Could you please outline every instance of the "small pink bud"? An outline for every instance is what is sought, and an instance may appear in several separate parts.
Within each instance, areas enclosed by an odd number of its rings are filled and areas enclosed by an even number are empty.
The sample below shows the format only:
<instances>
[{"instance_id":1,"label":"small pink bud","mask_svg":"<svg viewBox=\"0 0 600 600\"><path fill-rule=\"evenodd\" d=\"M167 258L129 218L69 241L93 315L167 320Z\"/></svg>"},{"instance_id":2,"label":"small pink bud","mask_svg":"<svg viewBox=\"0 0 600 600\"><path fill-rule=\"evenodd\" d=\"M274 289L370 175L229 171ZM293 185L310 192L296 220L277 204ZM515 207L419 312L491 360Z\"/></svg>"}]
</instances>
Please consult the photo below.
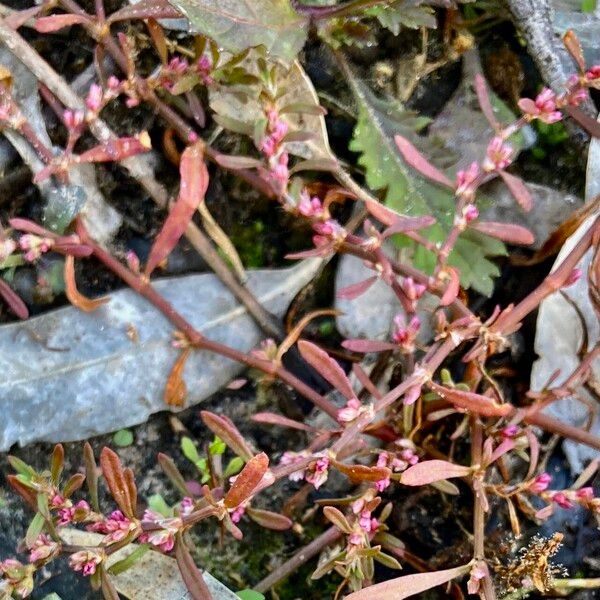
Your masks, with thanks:
<instances>
[{"instance_id":1,"label":"small pink bud","mask_svg":"<svg viewBox=\"0 0 600 600\"><path fill-rule=\"evenodd\" d=\"M533 493L538 494L546 490L552 480L552 478L548 473L544 472L536 477L533 483L529 486L529 490Z\"/></svg>"},{"instance_id":2,"label":"small pink bud","mask_svg":"<svg viewBox=\"0 0 600 600\"><path fill-rule=\"evenodd\" d=\"M563 492L555 492L552 497L552 501L564 509L569 509L573 507L573 504L567 497Z\"/></svg>"},{"instance_id":3,"label":"small pink bud","mask_svg":"<svg viewBox=\"0 0 600 600\"><path fill-rule=\"evenodd\" d=\"M594 489L591 487L584 487L576 491L576 497L582 500L587 500L585 501L593 500L594 498Z\"/></svg>"},{"instance_id":4,"label":"small pink bud","mask_svg":"<svg viewBox=\"0 0 600 600\"><path fill-rule=\"evenodd\" d=\"M487 148L486 155L483 165L484 171L489 172L497 170L502 170L510 165L512 158L513 150L511 146L505 143L501 137L495 136L490 142Z\"/></svg>"},{"instance_id":5,"label":"small pink bud","mask_svg":"<svg viewBox=\"0 0 600 600\"><path fill-rule=\"evenodd\" d=\"M99 85L94 83L90 87L85 103L88 109L93 112L99 112L102 106L103 98L103 90Z\"/></svg>"},{"instance_id":6,"label":"small pink bud","mask_svg":"<svg viewBox=\"0 0 600 600\"><path fill-rule=\"evenodd\" d=\"M512 425L505 427L501 432L502 437L507 438L513 438L517 436L520 432L520 428L516 425Z\"/></svg>"},{"instance_id":7,"label":"small pink bud","mask_svg":"<svg viewBox=\"0 0 600 600\"><path fill-rule=\"evenodd\" d=\"M466 222L469 223L473 221L478 218L479 214L477 207L473 204L469 204L464 207L463 212L463 216Z\"/></svg>"}]
</instances>

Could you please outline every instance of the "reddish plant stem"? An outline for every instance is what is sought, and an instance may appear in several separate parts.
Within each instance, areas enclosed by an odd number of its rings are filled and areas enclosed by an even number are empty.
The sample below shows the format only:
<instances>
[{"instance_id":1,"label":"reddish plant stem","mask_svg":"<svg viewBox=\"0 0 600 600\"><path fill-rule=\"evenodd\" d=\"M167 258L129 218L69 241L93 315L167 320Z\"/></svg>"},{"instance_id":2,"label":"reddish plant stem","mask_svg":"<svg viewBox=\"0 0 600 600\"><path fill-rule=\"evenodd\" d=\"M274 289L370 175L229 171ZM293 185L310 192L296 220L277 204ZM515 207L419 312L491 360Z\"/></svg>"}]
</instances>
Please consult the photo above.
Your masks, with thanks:
<instances>
[{"instance_id":1,"label":"reddish plant stem","mask_svg":"<svg viewBox=\"0 0 600 600\"><path fill-rule=\"evenodd\" d=\"M162 312L186 337L191 345L197 348L210 351L250 367L258 369L271 376L275 376L312 402L335 420L337 413L337 407L326 398L316 392L281 366L276 366L272 362L266 361L206 338L197 330L163 297L159 294L148 280L130 270L90 238L81 220L77 220L77 232L83 243L91 247L94 255L110 270Z\"/></svg>"},{"instance_id":2,"label":"reddish plant stem","mask_svg":"<svg viewBox=\"0 0 600 600\"><path fill-rule=\"evenodd\" d=\"M341 539L342 533L335 527L331 527L306 546L301 549L287 561L277 568L267 577L258 583L254 588L258 592L263 593L267 591L279 582L295 571L301 566L318 554L325 548Z\"/></svg>"}]
</instances>

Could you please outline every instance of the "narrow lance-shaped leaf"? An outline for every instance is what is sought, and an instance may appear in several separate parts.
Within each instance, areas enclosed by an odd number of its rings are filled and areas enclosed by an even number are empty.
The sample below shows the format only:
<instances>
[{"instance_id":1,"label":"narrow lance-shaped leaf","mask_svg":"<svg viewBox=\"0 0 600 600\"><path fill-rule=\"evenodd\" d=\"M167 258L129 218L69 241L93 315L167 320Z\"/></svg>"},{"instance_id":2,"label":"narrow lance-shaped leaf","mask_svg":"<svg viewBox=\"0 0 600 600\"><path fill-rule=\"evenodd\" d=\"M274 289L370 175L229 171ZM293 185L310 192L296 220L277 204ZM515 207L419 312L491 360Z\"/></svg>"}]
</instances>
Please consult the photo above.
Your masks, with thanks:
<instances>
[{"instance_id":1,"label":"narrow lance-shaped leaf","mask_svg":"<svg viewBox=\"0 0 600 600\"><path fill-rule=\"evenodd\" d=\"M85 312L92 312L107 302L108 298L104 297L93 299L88 298L80 293L77 288L75 278L74 257L70 255L65 258L64 267L64 272L65 292L68 299L72 305Z\"/></svg>"},{"instance_id":2,"label":"narrow lance-shaped leaf","mask_svg":"<svg viewBox=\"0 0 600 600\"><path fill-rule=\"evenodd\" d=\"M457 406L484 416L506 416L512 411L512 407L508 404L498 404L489 398L476 393L442 386L433 382L429 382L428 385L431 389L443 398L448 400Z\"/></svg>"},{"instance_id":3,"label":"narrow lance-shaped leaf","mask_svg":"<svg viewBox=\"0 0 600 600\"><path fill-rule=\"evenodd\" d=\"M94 452L89 442L85 442L83 454L86 474L86 480L91 506L96 512L100 512L98 493L98 480L97 467L94 455Z\"/></svg>"},{"instance_id":4,"label":"narrow lance-shaped leaf","mask_svg":"<svg viewBox=\"0 0 600 600\"><path fill-rule=\"evenodd\" d=\"M252 494L262 480L268 469L269 459L265 453L261 453L249 460L235 480L231 487L225 496L223 501L225 508L236 508L251 497Z\"/></svg>"},{"instance_id":5,"label":"narrow lance-shaped leaf","mask_svg":"<svg viewBox=\"0 0 600 600\"><path fill-rule=\"evenodd\" d=\"M298 341L299 350L303 358L343 395L348 399L353 399L355 395L349 380L339 364L324 351L314 344L305 340Z\"/></svg>"},{"instance_id":6,"label":"narrow lance-shaped leaf","mask_svg":"<svg viewBox=\"0 0 600 600\"><path fill-rule=\"evenodd\" d=\"M327 519L332 523L342 532L346 534L351 534L352 530L344 514L338 509L332 506L325 506L323 511Z\"/></svg>"},{"instance_id":7,"label":"narrow lance-shaped leaf","mask_svg":"<svg viewBox=\"0 0 600 600\"><path fill-rule=\"evenodd\" d=\"M371 276L371 277L356 283L345 287L337 291L336 296L338 298L349 300L355 299L364 293L377 281L378 277L376 276Z\"/></svg>"},{"instance_id":8,"label":"narrow lance-shaped leaf","mask_svg":"<svg viewBox=\"0 0 600 600\"><path fill-rule=\"evenodd\" d=\"M196 565L184 541L180 532L178 531L175 546L175 556L179 570L192 600L212 600L212 596L206 584L200 571Z\"/></svg>"},{"instance_id":9,"label":"narrow lance-shaped leaf","mask_svg":"<svg viewBox=\"0 0 600 600\"><path fill-rule=\"evenodd\" d=\"M434 482L457 477L463 477L468 475L472 472L470 467L455 464L448 461L438 459L420 462L410 467L401 474L401 481L404 485L413 486L418 486L430 484Z\"/></svg>"},{"instance_id":10,"label":"narrow lance-shaped leaf","mask_svg":"<svg viewBox=\"0 0 600 600\"><path fill-rule=\"evenodd\" d=\"M533 205L533 199L524 182L520 178L503 171L498 171L512 195L524 211L530 211Z\"/></svg>"},{"instance_id":11,"label":"narrow lance-shaped leaf","mask_svg":"<svg viewBox=\"0 0 600 600\"><path fill-rule=\"evenodd\" d=\"M208 411L201 411L201 418L208 428L216 435L236 454L246 461L249 461L254 455L252 449L232 422L226 417L221 415L217 415Z\"/></svg>"},{"instance_id":12,"label":"narrow lance-shaped leaf","mask_svg":"<svg viewBox=\"0 0 600 600\"><path fill-rule=\"evenodd\" d=\"M447 570L416 574L404 576L371 586L346 596L346 600L403 600L412 596L448 582L467 573L470 569L472 565L469 564Z\"/></svg>"},{"instance_id":13,"label":"narrow lance-shaped leaf","mask_svg":"<svg viewBox=\"0 0 600 600\"><path fill-rule=\"evenodd\" d=\"M89 15L73 14L58 14L36 19L34 26L35 30L41 33L51 33L73 25L91 23L92 21Z\"/></svg>"},{"instance_id":14,"label":"narrow lance-shaped leaf","mask_svg":"<svg viewBox=\"0 0 600 600\"><path fill-rule=\"evenodd\" d=\"M397 134L394 139L398 148L402 154L405 161L422 175L428 179L446 187L452 188L453 185L449 178L440 171L423 156L412 143L402 136Z\"/></svg>"},{"instance_id":15,"label":"narrow lance-shaped leaf","mask_svg":"<svg viewBox=\"0 0 600 600\"><path fill-rule=\"evenodd\" d=\"M352 339L350 340L345 340L342 344L343 347L351 351L364 353L375 352L380 352L397 349L395 344L388 342L375 340L357 339Z\"/></svg>"},{"instance_id":16,"label":"narrow lance-shaped leaf","mask_svg":"<svg viewBox=\"0 0 600 600\"><path fill-rule=\"evenodd\" d=\"M183 375L185 364L189 356L191 349L188 347L183 350L177 358L169 375L165 388L164 396L165 404L172 406L181 407L184 405L187 394L187 387Z\"/></svg>"},{"instance_id":17,"label":"narrow lance-shaped leaf","mask_svg":"<svg viewBox=\"0 0 600 600\"><path fill-rule=\"evenodd\" d=\"M19 318L23 320L27 319L29 315L28 309L23 301L4 280L0 278L0 295L4 300L12 312Z\"/></svg>"},{"instance_id":18,"label":"narrow lance-shaped leaf","mask_svg":"<svg viewBox=\"0 0 600 600\"><path fill-rule=\"evenodd\" d=\"M315 428L298 421L274 413L266 412L262 412L253 415L252 420L259 423L274 425L296 429L312 433L318 431Z\"/></svg>"},{"instance_id":19,"label":"narrow lance-shaped leaf","mask_svg":"<svg viewBox=\"0 0 600 600\"><path fill-rule=\"evenodd\" d=\"M290 529L293 523L288 517L271 511L246 507L246 513L248 517L261 526L268 529L278 531L284 531Z\"/></svg>"},{"instance_id":20,"label":"narrow lance-shaped leaf","mask_svg":"<svg viewBox=\"0 0 600 600\"><path fill-rule=\"evenodd\" d=\"M332 463L338 471L347 476L351 481L355 483L367 481L372 482L388 478L391 473L390 469L386 467L379 467L375 466L371 467L365 465L355 464L348 465L337 461L332 461Z\"/></svg>"},{"instance_id":21,"label":"narrow lance-shaped leaf","mask_svg":"<svg viewBox=\"0 0 600 600\"><path fill-rule=\"evenodd\" d=\"M132 156L149 151L151 148L150 136L145 132L136 137L120 138L110 140L104 144L98 145L83 153L78 157L77 161L85 163L92 162L109 162L120 161Z\"/></svg>"},{"instance_id":22,"label":"narrow lance-shaped leaf","mask_svg":"<svg viewBox=\"0 0 600 600\"><path fill-rule=\"evenodd\" d=\"M65 453L62 444L56 444L53 450L51 462L51 478L52 482L56 485L58 484L63 468L64 464L64 459Z\"/></svg>"},{"instance_id":23,"label":"narrow lance-shaped leaf","mask_svg":"<svg viewBox=\"0 0 600 600\"><path fill-rule=\"evenodd\" d=\"M535 238L532 232L523 226L509 223L491 222L484 222L476 221L468 225L472 228L485 234L498 239L504 242L515 245L530 245L534 243Z\"/></svg>"},{"instance_id":24,"label":"narrow lance-shaped leaf","mask_svg":"<svg viewBox=\"0 0 600 600\"><path fill-rule=\"evenodd\" d=\"M199 204L203 201L208 185L209 177L205 162L203 146L200 142L186 148L182 154L180 165L180 173L181 179L179 195L154 243L149 256L145 271L146 275L150 275L155 268L169 255L185 231Z\"/></svg>"},{"instance_id":25,"label":"narrow lance-shaped leaf","mask_svg":"<svg viewBox=\"0 0 600 600\"><path fill-rule=\"evenodd\" d=\"M491 101L489 96L485 79L480 73L476 73L474 80L474 86L480 107L484 115L494 130L499 130L499 124L495 116Z\"/></svg>"},{"instance_id":26,"label":"narrow lance-shaped leaf","mask_svg":"<svg viewBox=\"0 0 600 600\"><path fill-rule=\"evenodd\" d=\"M158 461L163 471L177 490L186 497L190 492L183 476L178 469L173 459L163 453L158 453Z\"/></svg>"},{"instance_id":27,"label":"narrow lance-shaped leaf","mask_svg":"<svg viewBox=\"0 0 600 600\"><path fill-rule=\"evenodd\" d=\"M134 5L127 5L115 12L106 20L110 23L125 20L148 19L148 18L159 19L180 18L182 14L170 4L168 0L142 0Z\"/></svg>"},{"instance_id":28,"label":"narrow lance-shaped leaf","mask_svg":"<svg viewBox=\"0 0 600 600\"><path fill-rule=\"evenodd\" d=\"M104 476L112 496L119 507L128 518L135 518L135 513L136 503L135 490L132 491L131 482L131 475L128 475L129 469L123 469L121 462L117 454L109 448L105 447L101 451L100 464Z\"/></svg>"}]
</instances>

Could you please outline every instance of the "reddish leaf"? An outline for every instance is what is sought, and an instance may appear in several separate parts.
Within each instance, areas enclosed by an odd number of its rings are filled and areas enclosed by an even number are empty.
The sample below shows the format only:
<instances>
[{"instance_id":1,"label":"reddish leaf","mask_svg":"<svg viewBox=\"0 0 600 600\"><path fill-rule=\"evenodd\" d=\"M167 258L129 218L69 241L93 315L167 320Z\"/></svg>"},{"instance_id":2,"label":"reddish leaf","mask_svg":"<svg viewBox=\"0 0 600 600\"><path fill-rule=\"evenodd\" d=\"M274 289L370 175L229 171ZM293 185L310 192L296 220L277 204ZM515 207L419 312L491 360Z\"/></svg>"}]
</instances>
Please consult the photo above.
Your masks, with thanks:
<instances>
[{"instance_id":1,"label":"reddish leaf","mask_svg":"<svg viewBox=\"0 0 600 600\"><path fill-rule=\"evenodd\" d=\"M374 200L366 200L365 203L368 212L383 224L393 229L392 233L401 233L405 231L411 231L421 229L429 226L436 222L432 216L410 217L402 215ZM384 233L384 237L387 233L387 229Z\"/></svg>"},{"instance_id":2,"label":"reddish leaf","mask_svg":"<svg viewBox=\"0 0 600 600\"><path fill-rule=\"evenodd\" d=\"M446 289L443 294L440 300L440 306L447 306L451 304L457 297L460 289L460 281L458 272L452 267L446 267L445 271L449 277L449 280Z\"/></svg>"},{"instance_id":3,"label":"reddish leaf","mask_svg":"<svg viewBox=\"0 0 600 600\"><path fill-rule=\"evenodd\" d=\"M163 471L167 476L175 488L184 496L189 495L189 487L180 471L171 457L163 453L158 453L158 462Z\"/></svg>"},{"instance_id":4,"label":"reddish leaf","mask_svg":"<svg viewBox=\"0 0 600 600\"><path fill-rule=\"evenodd\" d=\"M224 506L229 509L237 507L250 498L253 492L262 480L268 469L269 459L265 453L261 453L250 459L236 478L223 500Z\"/></svg>"},{"instance_id":5,"label":"reddish leaf","mask_svg":"<svg viewBox=\"0 0 600 600\"><path fill-rule=\"evenodd\" d=\"M343 395L348 399L353 399L355 395L349 380L339 364L325 352L313 343L304 340L298 341L298 347L303 358Z\"/></svg>"},{"instance_id":6,"label":"reddish leaf","mask_svg":"<svg viewBox=\"0 0 600 600\"><path fill-rule=\"evenodd\" d=\"M574 106L566 106L562 109L572 118L590 135L596 138L600 138L600 123L595 119L586 114L581 108Z\"/></svg>"},{"instance_id":7,"label":"reddish leaf","mask_svg":"<svg viewBox=\"0 0 600 600\"><path fill-rule=\"evenodd\" d=\"M308 432L313 432L318 431L314 428L305 424L274 413L266 412L261 412L252 416L253 421L265 424L276 425L300 430Z\"/></svg>"},{"instance_id":8,"label":"reddish leaf","mask_svg":"<svg viewBox=\"0 0 600 600\"><path fill-rule=\"evenodd\" d=\"M263 163L259 160L251 157L243 156L238 156L219 154L215 157L215 161L221 166L227 169L234 170L257 168L262 167Z\"/></svg>"},{"instance_id":9,"label":"reddish leaf","mask_svg":"<svg viewBox=\"0 0 600 600\"><path fill-rule=\"evenodd\" d=\"M18 479L17 475L10 474L5 476L9 484L17 494L18 493L33 511L37 511L37 492L23 483Z\"/></svg>"},{"instance_id":10,"label":"reddish leaf","mask_svg":"<svg viewBox=\"0 0 600 600\"><path fill-rule=\"evenodd\" d=\"M149 151L151 147L150 139L147 133L143 132L138 137L119 138L110 140L104 144L98 145L83 153L77 157L77 162L90 163L120 161L132 156Z\"/></svg>"},{"instance_id":11,"label":"reddish leaf","mask_svg":"<svg viewBox=\"0 0 600 600\"><path fill-rule=\"evenodd\" d=\"M372 340L360 339L353 339L349 340L342 341L342 346L347 349L356 352L364 353L373 352L379 352L397 349L395 344L389 342Z\"/></svg>"},{"instance_id":12,"label":"reddish leaf","mask_svg":"<svg viewBox=\"0 0 600 600\"><path fill-rule=\"evenodd\" d=\"M332 461L333 466L339 471L350 479L353 483L366 482L373 482L388 478L391 473L390 469L386 467L373 467L357 464L348 465L337 461Z\"/></svg>"},{"instance_id":13,"label":"reddish leaf","mask_svg":"<svg viewBox=\"0 0 600 600\"><path fill-rule=\"evenodd\" d=\"M17 30L32 18L36 16L44 7L40 5L41 6L35 6L31 8L13 12L4 18L4 23L12 29Z\"/></svg>"},{"instance_id":14,"label":"reddish leaf","mask_svg":"<svg viewBox=\"0 0 600 600\"><path fill-rule=\"evenodd\" d=\"M81 258L88 257L93 253L93 249L86 245L77 243L73 243L68 241L65 242L57 241L52 249L57 252L77 258Z\"/></svg>"},{"instance_id":15,"label":"reddish leaf","mask_svg":"<svg viewBox=\"0 0 600 600\"><path fill-rule=\"evenodd\" d=\"M247 507L245 511L249 518L261 526L268 529L278 531L284 531L290 529L294 523L288 517L271 511Z\"/></svg>"},{"instance_id":16,"label":"reddish leaf","mask_svg":"<svg viewBox=\"0 0 600 600\"><path fill-rule=\"evenodd\" d=\"M0 278L0 295L4 300L12 312L18 317L23 320L28 318L29 314L27 307L23 301L4 280Z\"/></svg>"},{"instance_id":17,"label":"reddish leaf","mask_svg":"<svg viewBox=\"0 0 600 600\"><path fill-rule=\"evenodd\" d=\"M173 249L189 224L199 204L203 201L208 185L209 177L204 158L204 147L200 142L186 148L182 154L180 166L180 172L181 182L179 195L154 243L149 256L145 271L146 275L150 275L157 265L165 259Z\"/></svg>"},{"instance_id":18,"label":"reddish leaf","mask_svg":"<svg viewBox=\"0 0 600 600\"><path fill-rule=\"evenodd\" d=\"M28 219L20 218L12 218L8 220L10 225L15 230L40 236L41 237L48 237L54 239L58 236L32 221Z\"/></svg>"},{"instance_id":19,"label":"reddish leaf","mask_svg":"<svg viewBox=\"0 0 600 600\"><path fill-rule=\"evenodd\" d=\"M162 63L166 64L168 60L168 50L166 37L162 28L155 18L149 18L146 23L149 32L155 47Z\"/></svg>"},{"instance_id":20,"label":"reddish leaf","mask_svg":"<svg viewBox=\"0 0 600 600\"><path fill-rule=\"evenodd\" d=\"M136 495L135 486L132 487L132 475L130 469L123 469L121 462L117 454L109 448L105 447L101 450L100 463L101 469L111 494L121 510L128 518L135 518L136 500Z\"/></svg>"},{"instance_id":21,"label":"reddish leaf","mask_svg":"<svg viewBox=\"0 0 600 600\"><path fill-rule=\"evenodd\" d=\"M106 297L103 297L94 299L90 299L84 296L77 290L75 278L74 261L74 257L70 255L65 257L64 270L65 293L69 301L72 305L85 312L92 312L110 300Z\"/></svg>"},{"instance_id":22,"label":"reddish leaf","mask_svg":"<svg viewBox=\"0 0 600 600\"><path fill-rule=\"evenodd\" d=\"M346 518L340 510L332 506L325 506L323 511L327 519L332 523L342 532L346 534L351 534L352 530Z\"/></svg>"},{"instance_id":23,"label":"reddish leaf","mask_svg":"<svg viewBox=\"0 0 600 600\"><path fill-rule=\"evenodd\" d=\"M76 473L69 478L64 486L63 491L63 497L68 498L73 495L76 491L80 489L87 477L82 473Z\"/></svg>"},{"instance_id":24,"label":"reddish leaf","mask_svg":"<svg viewBox=\"0 0 600 600\"><path fill-rule=\"evenodd\" d=\"M498 404L489 398L485 396L472 392L449 388L439 385L433 382L429 382L428 385L434 392L455 405L477 414L485 416L505 416L511 413L512 409L511 404Z\"/></svg>"},{"instance_id":25,"label":"reddish leaf","mask_svg":"<svg viewBox=\"0 0 600 600\"><path fill-rule=\"evenodd\" d=\"M495 116L488 92L485 78L479 73L475 75L474 82L474 86L480 107L484 115L494 130L499 130L499 124Z\"/></svg>"},{"instance_id":26,"label":"reddish leaf","mask_svg":"<svg viewBox=\"0 0 600 600\"><path fill-rule=\"evenodd\" d=\"M34 27L39 33L51 33L70 26L80 24L88 24L92 22L91 18L87 15L75 14L58 14L36 19Z\"/></svg>"},{"instance_id":27,"label":"reddish leaf","mask_svg":"<svg viewBox=\"0 0 600 600\"><path fill-rule=\"evenodd\" d=\"M206 426L226 444L231 450L245 461L249 461L254 455L253 451L236 427L227 417L207 411L201 411L201 417Z\"/></svg>"},{"instance_id":28,"label":"reddish leaf","mask_svg":"<svg viewBox=\"0 0 600 600\"><path fill-rule=\"evenodd\" d=\"M212 596L208 588L200 571L196 565L184 541L180 532L178 532L176 537L175 548L175 557L180 573L192 600L212 600Z\"/></svg>"},{"instance_id":29,"label":"reddish leaf","mask_svg":"<svg viewBox=\"0 0 600 600\"><path fill-rule=\"evenodd\" d=\"M582 46L577 36L574 31L570 29L563 35L563 42L567 50L577 65L580 71L584 72L586 68Z\"/></svg>"},{"instance_id":30,"label":"reddish leaf","mask_svg":"<svg viewBox=\"0 0 600 600\"><path fill-rule=\"evenodd\" d=\"M450 179L429 162L407 139L397 134L394 139L405 161L422 175L426 178L446 187L452 188L454 187Z\"/></svg>"},{"instance_id":31,"label":"reddish leaf","mask_svg":"<svg viewBox=\"0 0 600 600\"><path fill-rule=\"evenodd\" d=\"M179 355L172 368L167 381L164 392L164 400L167 405L172 406L180 407L184 406L185 400L187 396L187 387L183 378L183 374L186 362L192 350L188 347L183 350Z\"/></svg>"},{"instance_id":32,"label":"reddish leaf","mask_svg":"<svg viewBox=\"0 0 600 600\"><path fill-rule=\"evenodd\" d=\"M500 175L509 189L514 198L524 211L530 211L533 205L533 199L529 191L524 183L520 178L510 174L505 171L499 171Z\"/></svg>"},{"instance_id":33,"label":"reddish leaf","mask_svg":"<svg viewBox=\"0 0 600 600\"><path fill-rule=\"evenodd\" d=\"M530 245L534 243L535 238L532 232L526 228L519 225L495 222L488 222L474 221L469 226L473 229L492 237L499 239L507 243L515 245Z\"/></svg>"},{"instance_id":34,"label":"reddish leaf","mask_svg":"<svg viewBox=\"0 0 600 600\"><path fill-rule=\"evenodd\" d=\"M345 600L401 600L446 583L469 572L471 564L461 566L446 570L415 574L404 576L373 585L356 592L352 593L345 597Z\"/></svg>"},{"instance_id":35,"label":"reddish leaf","mask_svg":"<svg viewBox=\"0 0 600 600\"><path fill-rule=\"evenodd\" d=\"M352 300L358 297L364 293L377 281L378 277L377 276L373 276L354 284L345 287L337 291L336 296L338 298L349 300Z\"/></svg>"},{"instance_id":36,"label":"reddish leaf","mask_svg":"<svg viewBox=\"0 0 600 600\"><path fill-rule=\"evenodd\" d=\"M459 465L443 460L430 460L417 463L402 473L401 478L401 483L410 486L418 486L430 484L435 482L457 477L463 477L471 474L471 468L466 466Z\"/></svg>"},{"instance_id":37,"label":"reddish leaf","mask_svg":"<svg viewBox=\"0 0 600 600\"><path fill-rule=\"evenodd\" d=\"M107 21L111 23L124 20L146 19L151 18L155 19L172 18L181 18L181 13L171 5L168 0L143 0L133 5L125 6L119 10L111 14Z\"/></svg>"}]
</instances>

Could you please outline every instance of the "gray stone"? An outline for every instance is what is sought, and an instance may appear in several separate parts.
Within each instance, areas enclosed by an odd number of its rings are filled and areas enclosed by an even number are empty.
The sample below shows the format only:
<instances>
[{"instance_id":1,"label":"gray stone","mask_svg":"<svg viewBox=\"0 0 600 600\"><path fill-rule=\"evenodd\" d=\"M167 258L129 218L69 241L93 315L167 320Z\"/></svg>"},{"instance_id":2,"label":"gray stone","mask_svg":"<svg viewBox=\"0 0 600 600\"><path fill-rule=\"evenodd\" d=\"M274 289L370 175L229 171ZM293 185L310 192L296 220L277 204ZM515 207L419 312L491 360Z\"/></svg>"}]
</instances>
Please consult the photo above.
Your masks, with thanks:
<instances>
[{"instance_id":1,"label":"gray stone","mask_svg":"<svg viewBox=\"0 0 600 600\"><path fill-rule=\"evenodd\" d=\"M517 223L530 229L535 235L534 249L539 249L552 232L577 209L583 205L583 200L577 196L542 185L528 182L526 184L534 199L534 205L531 211L525 212L518 206L505 184L501 180L496 180L481 189L482 196L488 200L489 207L482 211L481 216L482 220L512 223Z\"/></svg>"},{"instance_id":2,"label":"gray stone","mask_svg":"<svg viewBox=\"0 0 600 600\"><path fill-rule=\"evenodd\" d=\"M163 399L164 386L179 352L171 346L174 326L146 300L130 289L111 294L109 302L92 313L84 313L70 306L20 323L0 327L0 399L3 417L0 423L0 450L4 451L17 441L22 445L36 441L66 441L79 440L144 422L150 414L166 409ZM242 351L248 351L261 341L262 336L254 321L212 273L156 281L155 287L177 310L207 337ZM313 258L286 270L266 270L249 272L248 286L262 304L276 316L282 317L291 299L314 275L322 261ZM189 394L187 406L203 400L233 379L243 369L239 364L209 352L195 351L190 354L184 374Z\"/></svg>"}]
</instances>

